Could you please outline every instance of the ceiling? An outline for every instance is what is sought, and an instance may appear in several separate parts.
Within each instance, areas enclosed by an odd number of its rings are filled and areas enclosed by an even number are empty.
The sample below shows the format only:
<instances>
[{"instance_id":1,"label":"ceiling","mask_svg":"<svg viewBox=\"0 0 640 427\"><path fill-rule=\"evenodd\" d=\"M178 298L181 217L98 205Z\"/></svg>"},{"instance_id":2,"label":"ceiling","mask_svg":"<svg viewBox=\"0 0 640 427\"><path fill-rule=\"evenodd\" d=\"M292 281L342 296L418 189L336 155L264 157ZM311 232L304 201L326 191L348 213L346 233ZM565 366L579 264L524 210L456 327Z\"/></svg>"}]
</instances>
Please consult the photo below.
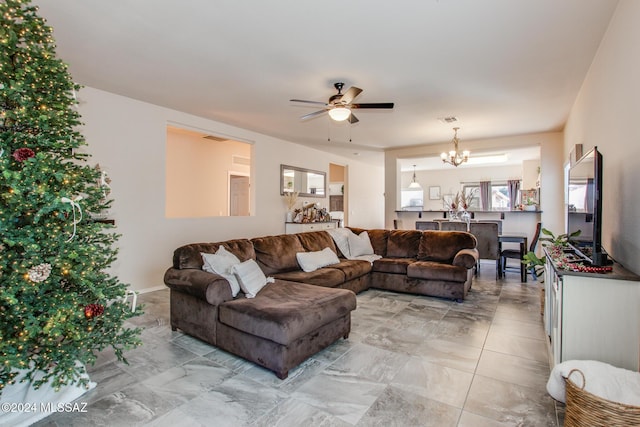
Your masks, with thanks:
<instances>
[{"instance_id":1,"label":"ceiling","mask_svg":"<svg viewBox=\"0 0 640 427\"><path fill-rule=\"evenodd\" d=\"M130 2L95 0L34 0L54 30L59 56L69 64L72 77L80 84L219 121L278 138L349 156L359 153L361 161L392 148L447 142L452 138L452 126L460 126L460 141L561 130L575 99L616 6L618 0L416 0L412 1L350 0L311 2L292 0L263 1L253 0L138 0ZM355 102L395 102L394 110L357 110L358 124L332 122L326 115L303 122L298 118L317 109L288 101L292 98L325 101L334 93L333 83L340 81L364 89ZM454 125L438 120L450 116L459 119Z\"/></svg>"}]
</instances>

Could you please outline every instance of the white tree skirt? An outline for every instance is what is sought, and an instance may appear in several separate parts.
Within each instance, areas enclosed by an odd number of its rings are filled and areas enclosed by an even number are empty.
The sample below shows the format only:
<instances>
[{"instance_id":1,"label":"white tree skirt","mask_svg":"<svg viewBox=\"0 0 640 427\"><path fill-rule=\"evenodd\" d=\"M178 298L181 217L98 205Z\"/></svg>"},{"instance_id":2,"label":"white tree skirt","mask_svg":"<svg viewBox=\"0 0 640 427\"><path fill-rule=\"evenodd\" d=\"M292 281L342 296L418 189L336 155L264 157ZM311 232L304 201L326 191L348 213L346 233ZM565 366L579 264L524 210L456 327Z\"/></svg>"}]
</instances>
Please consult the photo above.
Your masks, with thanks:
<instances>
[{"instance_id":1,"label":"white tree skirt","mask_svg":"<svg viewBox=\"0 0 640 427\"><path fill-rule=\"evenodd\" d=\"M17 427L28 426L56 412L78 412L86 410L85 404L81 402L71 403L96 386L96 382L89 382L88 387L77 385L63 386L57 393L49 383L43 384L39 389L35 389L31 386L31 382L19 382L26 374L26 369L19 372L13 384L5 387L0 396L0 426L13 426ZM43 374L35 374L35 380L42 378ZM83 378L90 379L86 373Z\"/></svg>"}]
</instances>

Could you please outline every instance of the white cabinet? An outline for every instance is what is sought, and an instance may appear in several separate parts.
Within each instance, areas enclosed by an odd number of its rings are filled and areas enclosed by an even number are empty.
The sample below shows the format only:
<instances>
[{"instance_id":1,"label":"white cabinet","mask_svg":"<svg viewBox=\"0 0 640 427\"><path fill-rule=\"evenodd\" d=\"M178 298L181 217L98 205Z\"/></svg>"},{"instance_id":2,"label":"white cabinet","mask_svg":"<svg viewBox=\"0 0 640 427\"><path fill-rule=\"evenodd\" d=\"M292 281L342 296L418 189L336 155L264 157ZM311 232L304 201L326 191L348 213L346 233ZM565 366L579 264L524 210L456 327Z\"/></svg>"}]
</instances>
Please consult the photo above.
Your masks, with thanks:
<instances>
[{"instance_id":1,"label":"white cabinet","mask_svg":"<svg viewBox=\"0 0 640 427\"><path fill-rule=\"evenodd\" d=\"M583 273L558 270L547 254L545 277L545 307L544 318L545 330L550 340L551 366L567 360L597 360L619 367L635 371L640 370L640 278L618 265L613 266L613 272L605 273Z\"/></svg>"},{"instance_id":2,"label":"white cabinet","mask_svg":"<svg viewBox=\"0 0 640 427\"><path fill-rule=\"evenodd\" d=\"M332 221L328 222L324 222L302 223L295 223L289 222L285 223L285 234L293 234L305 232L319 231L324 230L337 228L338 221Z\"/></svg>"}]
</instances>

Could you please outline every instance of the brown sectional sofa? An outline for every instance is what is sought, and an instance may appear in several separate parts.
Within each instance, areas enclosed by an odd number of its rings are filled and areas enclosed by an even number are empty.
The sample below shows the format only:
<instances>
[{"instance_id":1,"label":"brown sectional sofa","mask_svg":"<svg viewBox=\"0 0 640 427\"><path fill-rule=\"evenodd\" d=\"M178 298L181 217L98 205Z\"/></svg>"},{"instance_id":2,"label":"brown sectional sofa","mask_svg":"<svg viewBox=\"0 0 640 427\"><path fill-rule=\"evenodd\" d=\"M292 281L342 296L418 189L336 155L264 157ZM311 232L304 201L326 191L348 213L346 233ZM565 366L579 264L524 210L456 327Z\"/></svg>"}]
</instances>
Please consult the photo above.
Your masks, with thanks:
<instances>
[{"instance_id":1,"label":"brown sectional sofa","mask_svg":"<svg viewBox=\"0 0 640 427\"><path fill-rule=\"evenodd\" d=\"M170 289L170 311L172 327L274 371L279 378L286 378L289 370L341 337L347 338L350 331L350 312L356 308L355 294L370 288L375 288L463 300L471 286L473 270L478 258L475 237L469 233L409 230L367 230L375 253L383 257L373 262L344 258L327 231L231 240L223 242L191 244L175 249L172 267L165 272L164 282ZM241 261L254 259L266 275L276 279L274 283L269 283L253 298L245 298L242 293L233 299L229 284L223 277L202 270L203 262L201 253L215 253L221 244ZM296 253L320 251L328 247L340 257L340 262L309 272L302 271L297 262ZM366 230L351 228L357 235Z\"/></svg>"}]
</instances>

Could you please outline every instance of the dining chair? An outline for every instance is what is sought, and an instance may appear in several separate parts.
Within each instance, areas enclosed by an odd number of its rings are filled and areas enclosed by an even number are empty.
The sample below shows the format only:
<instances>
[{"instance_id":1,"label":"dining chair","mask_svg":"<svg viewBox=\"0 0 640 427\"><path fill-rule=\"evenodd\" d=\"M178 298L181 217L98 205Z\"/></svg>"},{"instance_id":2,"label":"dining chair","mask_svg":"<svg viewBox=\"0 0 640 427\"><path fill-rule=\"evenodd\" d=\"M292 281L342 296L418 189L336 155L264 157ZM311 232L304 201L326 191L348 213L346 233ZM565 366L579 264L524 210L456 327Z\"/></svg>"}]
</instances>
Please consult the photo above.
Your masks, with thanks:
<instances>
[{"instance_id":1,"label":"dining chair","mask_svg":"<svg viewBox=\"0 0 640 427\"><path fill-rule=\"evenodd\" d=\"M472 220L472 222L479 222L494 223L498 224L498 233L500 234L502 233L502 229L503 221L498 219L494 220L490 219L484 219L480 220Z\"/></svg>"},{"instance_id":2,"label":"dining chair","mask_svg":"<svg viewBox=\"0 0 640 427\"><path fill-rule=\"evenodd\" d=\"M441 222L440 223L440 230L445 231L462 231L466 232L468 231L466 222L452 221L443 221Z\"/></svg>"},{"instance_id":3,"label":"dining chair","mask_svg":"<svg viewBox=\"0 0 640 427\"><path fill-rule=\"evenodd\" d=\"M511 267L507 265L507 259L517 259L522 262L520 251L519 249L505 249L501 251L500 255L501 261L500 259L502 269L501 273L504 277L505 272L507 268L516 268L520 269L520 265ZM529 249L530 252L535 252L540 235L541 231L541 222L538 222ZM533 280L538 279L534 271L531 271Z\"/></svg>"},{"instance_id":4,"label":"dining chair","mask_svg":"<svg viewBox=\"0 0 640 427\"><path fill-rule=\"evenodd\" d=\"M480 268L480 260L483 259L496 260L496 280L501 276L501 263L499 239L499 225L495 222L472 222L469 226L469 232L475 236L477 240L477 245L476 247L479 253L479 259L476 265L476 275Z\"/></svg>"},{"instance_id":5,"label":"dining chair","mask_svg":"<svg viewBox=\"0 0 640 427\"><path fill-rule=\"evenodd\" d=\"M416 230L440 230L440 224L436 221L417 221L416 220L415 225Z\"/></svg>"}]
</instances>

